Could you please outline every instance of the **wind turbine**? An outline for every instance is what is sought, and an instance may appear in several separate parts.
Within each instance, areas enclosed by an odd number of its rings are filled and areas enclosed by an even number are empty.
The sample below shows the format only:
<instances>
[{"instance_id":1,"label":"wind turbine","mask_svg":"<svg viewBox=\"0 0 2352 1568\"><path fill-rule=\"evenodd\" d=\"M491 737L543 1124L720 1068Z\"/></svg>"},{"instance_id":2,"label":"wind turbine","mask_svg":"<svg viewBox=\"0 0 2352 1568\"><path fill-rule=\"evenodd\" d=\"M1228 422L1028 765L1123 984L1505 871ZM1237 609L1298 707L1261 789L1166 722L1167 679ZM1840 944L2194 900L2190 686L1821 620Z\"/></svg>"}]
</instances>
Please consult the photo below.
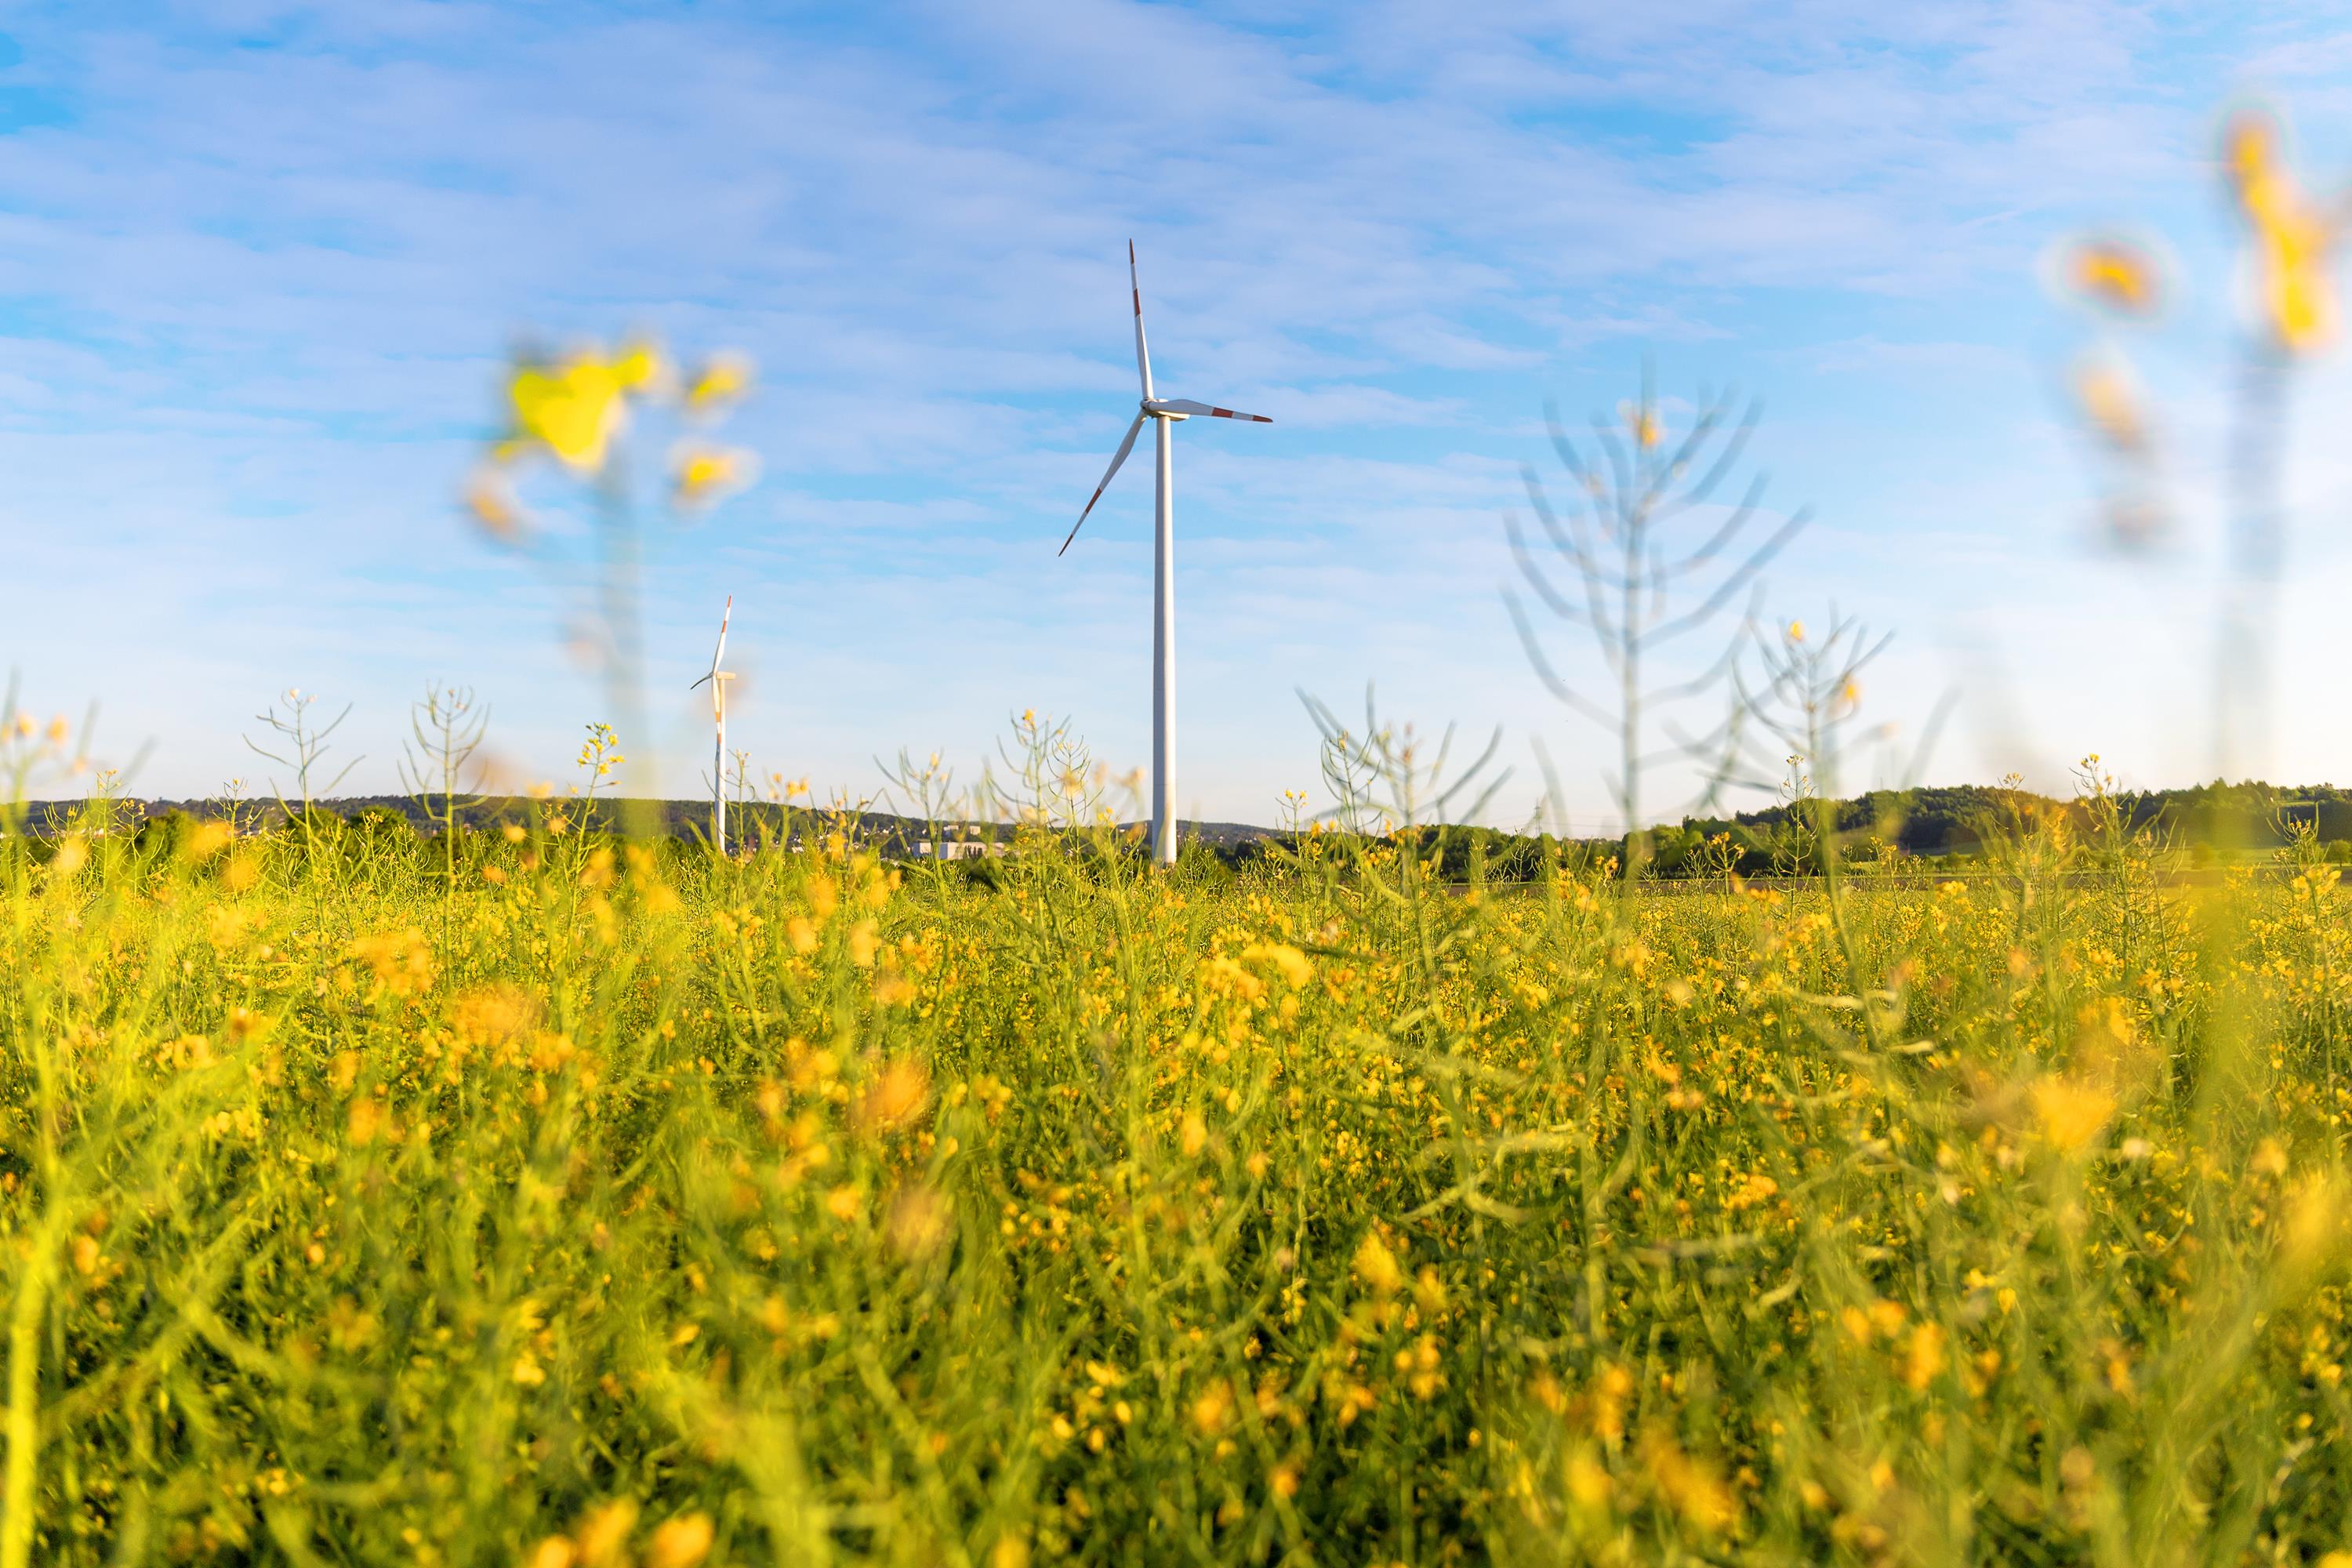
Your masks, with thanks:
<instances>
[{"instance_id":1,"label":"wind turbine","mask_svg":"<svg viewBox=\"0 0 2352 1568\"><path fill-rule=\"evenodd\" d=\"M1164 867L1174 865L1177 848L1173 803L1174 621L1172 564L1172 467L1171 433L1173 425L1197 416L1270 425L1271 419L1187 399L1160 399L1155 395L1147 348L1134 247L1130 239L1129 253L1136 354L1141 390L1139 408L1102 479L1057 554L1065 552L1106 488L1128 458L1147 418L1156 423L1156 488L1152 818L1154 858Z\"/></svg>"},{"instance_id":2,"label":"wind turbine","mask_svg":"<svg viewBox=\"0 0 2352 1568\"><path fill-rule=\"evenodd\" d=\"M716 735L714 757L714 841L720 855L726 854L726 806L724 765L726 754L726 683L736 676L720 668L731 610L731 594L727 599L710 670L689 687L689 691L709 683L711 687Z\"/></svg>"}]
</instances>

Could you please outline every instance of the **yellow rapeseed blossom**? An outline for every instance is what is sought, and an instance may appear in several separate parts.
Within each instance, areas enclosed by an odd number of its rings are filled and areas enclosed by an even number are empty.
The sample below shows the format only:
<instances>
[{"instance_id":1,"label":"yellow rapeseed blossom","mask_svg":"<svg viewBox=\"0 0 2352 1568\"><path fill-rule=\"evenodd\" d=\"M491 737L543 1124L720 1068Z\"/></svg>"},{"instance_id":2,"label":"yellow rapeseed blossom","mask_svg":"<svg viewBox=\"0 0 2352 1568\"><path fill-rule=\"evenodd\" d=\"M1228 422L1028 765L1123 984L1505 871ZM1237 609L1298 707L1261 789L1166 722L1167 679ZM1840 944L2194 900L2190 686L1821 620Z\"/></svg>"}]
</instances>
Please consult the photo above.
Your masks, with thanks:
<instances>
[{"instance_id":1,"label":"yellow rapeseed blossom","mask_svg":"<svg viewBox=\"0 0 2352 1568\"><path fill-rule=\"evenodd\" d=\"M512 372L507 391L517 426L564 465L579 473L592 474L604 468L611 442L624 425L628 387L622 363L590 353L559 366L523 365Z\"/></svg>"},{"instance_id":2,"label":"yellow rapeseed blossom","mask_svg":"<svg viewBox=\"0 0 2352 1568\"><path fill-rule=\"evenodd\" d=\"M189 836L184 846L184 855L188 860L200 862L210 859L223 851L234 841L235 831L228 824L216 819L201 822Z\"/></svg>"},{"instance_id":3,"label":"yellow rapeseed blossom","mask_svg":"<svg viewBox=\"0 0 2352 1568\"><path fill-rule=\"evenodd\" d=\"M1384 1297L1394 1294L1404 1282L1404 1274L1395 1256L1377 1232L1368 1231L1359 1244L1352 1259L1353 1270L1358 1279L1377 1294Z\"/></svg>"},{"instance_id":4,"label":"yellow rapeseed blossom","mask_svg":"<svg viewBox=\"0 0 2352 1568\"><path fill-rule=\"evenodd\" d=\"M716 1535L712 1520L706 1514L697 1511L668 1520L654 1531L646 1546L646 1568L697 1568L709 1553Z\"/></svg>"},{"instance_id":5,"label":"yellow rapeseed blossom","mask_svg":"<svg viewBox=\"0 0 2352 1568\"><path fill-rule=\"evenodd\" d=\"M2159 301L2158 272L2153 260L2140 246L2114 237L2095 237L2077 241L2066 254L2065 275L2068 285L2088 300L2123 314L2143 316L2154 312Z\"/></svg>"},{"instance_id":6,"label":"yellow rapeseed blossom","mask_svg":"<svg viewBox=\"0 0 2352 1568\"><path fill-rule=\"evenodd\" d=\"M694 443L681 446L672 457L673 496L678 505L690 510L707 508L751 485L757 477L759 466L756 455L740 448Z\"/></svg>"},{"instance_id":7,"label":"yellow rapeseed blossom","mask_svg":"<svg viewBox=\"0 0 2352 1568\"><path fill-rule=\"evenodd\" d=\"M1185 1112L1180 1126L1180 1145L1186 1158L1196 1158L1204 1149L1208 1141L1208 1130L1204 1118L1196 1110Z\"/></svg>"},{"instance_id":8,"label":"yellow rapeseed blossom","mask_svg":"<svg viewBox=\"0 0 2352 1568\"><path fill-rule=\"evenodd\" d=\"M1925 1390L1948 1365L1948 1335L1940 1325L1923 1321L1913 1329L1906 1343L1901 1375L1906 1385L1916 1391Z\"/></svg>"},{"instance_id":9,"label":"yellow rapeseed blossom","mask_svg":"<svg viewBox=\"0 0 2352 1568\"><path fill-rule=\"evenodd\" d=\"M897 1057L885 1061L875 1070L857 1103L856 1121L861 1129L870 1133L893 1132L909 1126L922 1112L929 1096L929 1076L922 1062L910 1057Z\"/></svg>"},{"instance_id":10,"label":"yellow rapeseed blossom","mask_svg":"<svg viewBox=\"0 0 2352 1568\"><path fill-rule=\"evenodd\" d=\"M582 1518L572 1533L582 1568L618 1568L626 1561L626 1545L640 1511L634 1500L619 1499L588 1510Z\"/></svg>"},{"instance_id":11,"label":"yellow rapeseed blossom","mask_svg":"<svg viewBox=\"0 0 2352 1568\"><path fill-rule=\"evenodd\" d=\"M752 363L748 356L735 351L723 351L714 354L690 377L685 399L689 412L705 415L739 400L751 387L754 373Z\"/></svg>"},{"instance_id":12,"label":"yellow rapeseed blossom","mask_svg":"<svg viewBox=\"0 0 2352 1568\"><path fill-rule=\"evenodd\" d=\"M1665 1432L1654 1430L1644 1436L1642 1455L1649 1479L1668 1507L1694 1530L1705 1535L1718 1534L1730 1528L1739 1516L1737 1499L1711 1465L1688 1456Z\"/></svg>"},{"instance_id":13,"label":"yellow rapeseed blossom","mask_svg":"<svg viewBox=\"0 0 2352 1568\"><path fill-rule=\"evenodd\" d=\"M347 944L348 956L368 966L376 986L392 995L401 997L419 995L432 987L437 971L431 945L418 928L408 927L355 937Z\"/></svg>"},{"instance_id":14,"label":"yellow rapeseed blossom","mask_svg":"<svg viewBox=\"0 0 2352 1568\"><path fill-rule=\"evenodd\" d=\"M2275 345L2292 353L2320 347L2335 334L2337 307L2329 270L2336 237L2336 221L2302 191L2284 164L2277 125L2265 114L2251 110L2234 116L2224 129L2224 169L2248 227L2257 298L2264 328Z\"/></svg>"},{"instance_id":15,"label":"yellow rapeseed blossom","mask_svg":"<svg viewBox=\"0 0 2352 1568\"><path fill-rule=\"evenodd\" d=\"M2081 1151L2101 1132L2116 1110L2115 1096L2097 1083L2074 1078L2045 1077L2032 1086L2032 1096L2038 1129L2044 1142L2063 1154Z\"/></svg>"},{"instance_id":16,"label":"yellow rapeseed blossom","mask_svg":"<svg viewBox=\"0 0 2352 1568\"><path fill-rule=\"evenodd\" d=\"M1600 1462L1590 1447L1580 1445L1570 1450L1565 1462L1563 1479L1568 1495L1576 1506L1589 1512L1598 1512L1610 1507L1613 1493L1613 1482L1607 1469Z\"/></svg>"},{"instance_id":17,"label":"yellow rapeseed blossom","mask_svg":"<svg viewBox=\"0 0 2352 1568\"><path fill-rule=\"evenodd\" d=\"M1242 962L1274 970L1293 988L1303 986L1312 978L1312 964L1307 954L1286 942L1254 942L1244 948L1240 954Z\"/></svg>"},{"instance_id":18,"label":"yellow rapeseed blossom","mask_svg":"<svg viewBox=\"0 0 2352 1568\"><path fill-rule=\"evenodd\" d=\"M1234 1412L1234 1401L1231 1385L1222 1378L1212 1382L1190 1403L1189 1413L1193 1427L1204 1436L1214 1436L1224 1429Z\"/></svg>"}]
</instances>

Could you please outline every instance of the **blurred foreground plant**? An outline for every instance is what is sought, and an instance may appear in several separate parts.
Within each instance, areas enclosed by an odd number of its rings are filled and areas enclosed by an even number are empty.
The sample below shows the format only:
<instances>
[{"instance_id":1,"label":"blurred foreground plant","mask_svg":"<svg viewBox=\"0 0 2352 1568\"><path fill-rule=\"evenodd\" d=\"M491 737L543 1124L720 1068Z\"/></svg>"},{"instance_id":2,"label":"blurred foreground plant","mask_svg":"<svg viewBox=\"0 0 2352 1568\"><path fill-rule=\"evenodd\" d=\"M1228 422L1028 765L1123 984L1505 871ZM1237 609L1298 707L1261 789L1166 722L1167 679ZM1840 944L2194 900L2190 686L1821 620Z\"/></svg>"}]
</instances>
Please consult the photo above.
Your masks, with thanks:
<instances>
[{"instance_id":1,"label":"blurred foreground plant","mask_svg":"<svg viewBox=\"0 0 2352 1568\"><path fill-rule=\"evenodd\" d=\"M1670 437L1646 371L1638 402L1622 405L1616 426L1595 416L1591 430L1598 461L1590 461L1549 410L1553 445L1574 482L1570 502L1556 509L1531 468L1525 473L1529 500L1559 564L1549 565L1531 550L1516 516L1506 519L1512 552L1528 589L1551 615L1592 638L1616 689L1608 700L1592 699L1559 673L1515 591L1504 597L1528 655L1542 681L1566 707L1616 736L1619 758L1605 778L1622 816L1626 874L1638 877L1649 858L1642 782L1648 769L1697 753L1705 769L1729 731L1658 748L1651 732L1661 710L1704 694L1727 680L1745 635L1736 622L1718 653L1678 661L1671 651L1679 639L1710 628L1809 521L1802 510L1770 523L1762 505L1767 476L1755 474L1736 503L1719 505L1714 498L1736 471L1760 416L1759 404L1705 395L1687 429ZM1559 567L1566 568L1574 596L1553 581ZM1565 810L1555 777L1552 805ZM1665 680L1656 674L1659 660L1668 660Z\"/></svg>"},{"instance_id":2,"label":"blurred foreground plant","mask_svg":"<svg viewBox=\"0 0 2352 1568\"><path fill-rule=\"evenodd\" d=\"M644 547L639 513L656 503L679 521L695 518L753 481L759 468L753 454L717 443L711 433L750 392L753 374L748 358L730 351L717 353L682 375L656 345L643 340L614 350L591 345L560 357L530 348L517 353L503 384L506 427L489 445L467 486L467 507L487 538L521 556L564 586L576 566L562 546L566 532L526 506L521 488L534 468L552 465L558 478L586 489L592 518L589 608L574 619L572 641L600 673L622 728L635 735L646 733L639 581ZM673 426L662 484L649 496L628 470L628 437L633 426L658 415ZM632 803L656 793L656 782L648 772Z\"/></svg>"}]
</instances>

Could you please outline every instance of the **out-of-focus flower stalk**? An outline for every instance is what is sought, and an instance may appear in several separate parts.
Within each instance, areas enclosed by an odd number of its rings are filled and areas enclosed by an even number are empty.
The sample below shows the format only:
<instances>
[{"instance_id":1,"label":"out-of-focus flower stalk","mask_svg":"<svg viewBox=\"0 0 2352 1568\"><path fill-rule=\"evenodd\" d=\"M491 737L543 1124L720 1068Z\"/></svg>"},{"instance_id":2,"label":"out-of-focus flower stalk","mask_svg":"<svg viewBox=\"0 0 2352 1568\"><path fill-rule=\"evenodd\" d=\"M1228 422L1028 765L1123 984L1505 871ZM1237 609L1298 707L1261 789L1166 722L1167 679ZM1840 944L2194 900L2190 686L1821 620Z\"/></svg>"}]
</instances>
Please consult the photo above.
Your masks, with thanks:
<instances>
[{"instance_id":1,"label":"out-of-focus flower stalk","mask_svg":"<svg viewBox=\"0 0 2352 1568\"><path fill-rule=\"evenodd\" d=\"M2224 127L2222 169L2245 226L2252 316L2231 447L2229 560L2218 637L2215 742L2217 773L2264 772L2270 764L2271 643L2284 544L2280 489L2290 374L2296 362L2327 346L2336 331L2337 310L2330 268L2336 235L2336 222L2306 195L2284 164L2278 125L2268 114L2250 109L2232 116Z\"/></svg>"}]
</instances>

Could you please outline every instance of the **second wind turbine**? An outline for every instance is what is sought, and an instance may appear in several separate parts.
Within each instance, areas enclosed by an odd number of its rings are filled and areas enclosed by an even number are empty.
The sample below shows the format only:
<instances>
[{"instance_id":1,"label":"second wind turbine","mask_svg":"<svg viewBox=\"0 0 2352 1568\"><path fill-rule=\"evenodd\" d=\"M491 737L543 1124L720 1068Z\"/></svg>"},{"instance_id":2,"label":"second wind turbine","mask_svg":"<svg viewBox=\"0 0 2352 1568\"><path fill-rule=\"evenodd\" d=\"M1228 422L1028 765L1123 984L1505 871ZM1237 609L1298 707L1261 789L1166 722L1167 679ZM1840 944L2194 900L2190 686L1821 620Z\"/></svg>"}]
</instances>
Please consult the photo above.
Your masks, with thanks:
<instances>
[{"instance_id":1,"label":"second wind turbine","mask_svg":"<svg viewBox=\"0 0 2352 1568\"><path fill-rule=\"evenodd\" d=\"M1178 849L1173 802L1174 636L1172 556L1172 466L1171 431L1174 424L1194 416L1269 424L1271 419L1187 399L1160 399L1155 395L1147 348L1134 247L1130 240L1129 254L1136 355L1142 395L1139 408L1102 479L1056 555L1066 552L1092 509L1129 456L1147 418L1156 423L1156 485L1152 827L1152 854L1159 865L1173 866Z\"/></svg>"},{"instance_id":2,"label":"second wind turbine","mask_svg":"<svg viewBox=\"0 0 2352 1568\"><path fill-rule=\"evenodd\" d=\"M714 795L713 842L719 855L726 854L727 837L725 783L726 742L726 687L736 676L720 668L731 611L731 593L727 598L709 673L692 683L689 691L709 683L712 689L715 736L713 785Z\"/></svg>"}]
</instances>

